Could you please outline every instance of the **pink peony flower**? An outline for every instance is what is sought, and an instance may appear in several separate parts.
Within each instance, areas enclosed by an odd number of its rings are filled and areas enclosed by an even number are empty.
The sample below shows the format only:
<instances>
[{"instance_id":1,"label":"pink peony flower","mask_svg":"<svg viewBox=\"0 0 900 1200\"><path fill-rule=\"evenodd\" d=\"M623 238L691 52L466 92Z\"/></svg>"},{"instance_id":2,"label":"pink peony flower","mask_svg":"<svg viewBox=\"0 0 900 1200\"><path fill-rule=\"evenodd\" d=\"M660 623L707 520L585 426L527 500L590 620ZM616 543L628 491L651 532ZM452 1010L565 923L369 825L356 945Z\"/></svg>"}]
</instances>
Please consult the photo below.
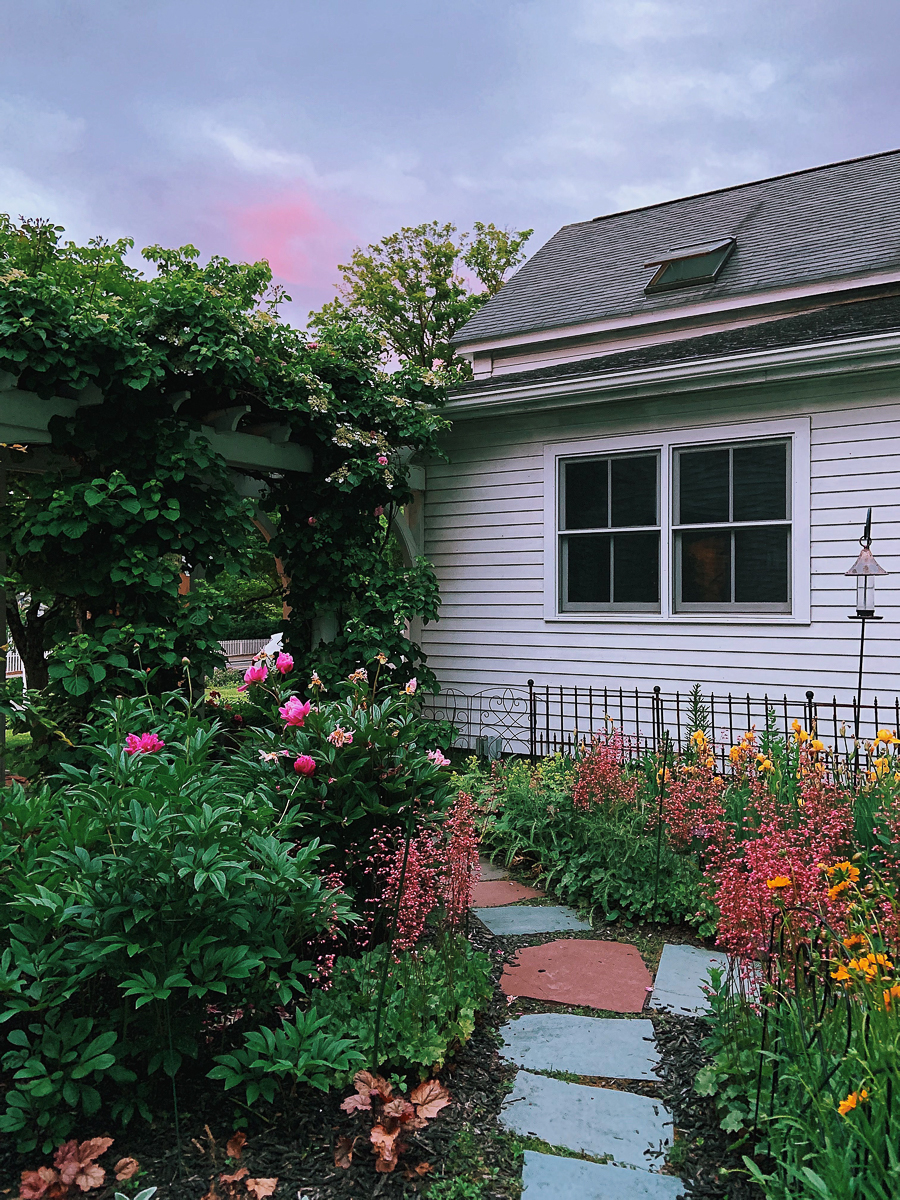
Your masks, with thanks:
<instances>
[{"instance_id":1,"label":"pink peony flower","mask_svg":"<svg viewBox=\"0 0 900 1200\"><path fill-rule=\"evenodd\" d=\"M374 515L379 518L384 512L384 507L380 505L374 509Z\"/></svg>"},{"instance_id":2,"label":"pink peony flower","mask_svg":"<svg viewBox=\"0 0 900 1200\"><path fill-rule=\"evenodd\" d=\"M353 743L353 735L339 726L336 726L332 733L328 735L327 740L337 747Z\"/></svg>"},{"instance_id":3,"label":"pink peony flower","mask_svg":"<svg viewBox=\"0 0 900 1200\"><path fill-rule=\"evenodd\" d=\"M414 695L417 689L417 678L411 678L404 688L405 695Z\"/></svg>"},{"instance_id":4,"label":"pink peony flower","mask_svg":"<svg viewBox=\"0 0 900 1200\"><path fill-rule=\"evenodd\" d=\"M301 755L294 761L294 770L300 775L307 777L311 776L315 772L316 766L314 759L308 755Z\"/></svg>"},{"instance_id":5,"label":"pink peony flower","mask_svg":"<svg viewBox=\"0 0 900 1200\"><path fill-rule=\"evenodd\" d=\"M291 655L283 652L278 654L275 665L277 671L284 675L288 673L293 669L294 661Z\"/></svg>"},{"instance_id":6,"label":"pink peony flower","mask_svg":"<svg viewBox=\"0 0 900 1200\"><path fill-rule=\"evenodd\" d=\"M302 727L311 707L310 701L302 702L296 697L290 697L283 706L278 709L286 725Z\"/></svg>"},{"instance_id":7,"label":"pink peony flower","mask_svg":"<svg viewBox=\"0 0 900 1200\"><path fill-rule=\"evenodd\" d=\"M426 756L432 763L439 767L445 767L450 765L450 760L445 757L440 749L435 749L428 752Z\"/></svg>"},{"instance_id":8,"label":"pink peony flower","mask_svg":"<svg viewBox=\"0 0 900 1200\"><path fill-rule=\"evenodd\" d=\"M379 465L384 466L388 466L388 457L382 454L383 455L379 455L377 460Z\"/></svg>"},{"instance_id":9,"label":"pink peony flower","mask_svg":"<svg viewBox=\"0 0 900 1200\"><path fill-rule=\"evenodd\" d=\"M156 734L151 732L140 735L132 734L127 735L125 742L125 752L130 756L160 751L164 746L164 742L160 740Z\"/></svg>"},{"instance_id":10,"label":"pink peony flower","mask_svg":"<svg viewBox=\"0 0 900 1200\"><path fill-rule=\"evenodd\" d=\"M254 661L248 668L244 676L245 683L237 689L239 692L246 691L251 684L264 682L268 675L268 668L264 662L258 661Z\"/></svg>"}]
</instances>

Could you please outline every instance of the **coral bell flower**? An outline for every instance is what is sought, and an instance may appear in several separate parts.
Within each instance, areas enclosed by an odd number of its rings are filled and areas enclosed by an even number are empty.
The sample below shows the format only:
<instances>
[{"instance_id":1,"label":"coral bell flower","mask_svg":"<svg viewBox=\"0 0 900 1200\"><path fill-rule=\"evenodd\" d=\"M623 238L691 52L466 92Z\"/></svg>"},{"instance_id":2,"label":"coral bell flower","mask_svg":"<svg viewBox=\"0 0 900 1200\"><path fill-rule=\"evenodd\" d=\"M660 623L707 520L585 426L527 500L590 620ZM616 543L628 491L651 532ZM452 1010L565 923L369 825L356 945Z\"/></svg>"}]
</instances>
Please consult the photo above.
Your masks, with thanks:
<instances>
[{"instance_id":1,"label":"coral bell flower","mask_svg":"<svg viewBox=\"0 0 900 1200\"><path fill-rule=\"evenodd\" d=\"M283 652L278 654L275 665L276 669L280 674L284 675L288 673L293 669L294 661L291 655Z\"/></svg>"},{"instance_id":2,"label":"coral bell flower","mask_svg":"<svg viewBox=\"0 0 900 1200\"><path fill-rule=\"evenodd\" d=\"M308 755L301 755L294 761L294 769L297 774L306 777L310 777L315 772L316 766L314 759Z\"/></svg>"},{"instance_id":3,"label":"coral bell flower","mask_svg":"<svg viewBox=\"0 0 900 1200\"><path fill-rule=\"evenodd\" d=\"M309 701L302 702L296 697L291 696L283 706L279 707L279 712L286 725L291 726L302 727L310 711L311 705Z\"/></svg>"},{"instance_id":4,"label":"coral bell flower","mask_svg":"<svg viewBox=\"0 0 900 1200\"><path fill-rule=\"evenodd\" d=\"M254 661L248 668L244 676L245 683L237 689L239 692L246 691L251 684L256 683L263 683L266 679L268 675L268 668L264 662L258 661Z\"/></svg>"},{"instance_id":5,"label":"coral bell flower","mask_svg":"<svg viewBox=\"0 0 900 1200\"><path fill-rule=\"evenodd\" d=\"M145 733L141 735L128 734L125 740L125 752L130 756L160 751L165 746L155 733Z\"/></svg>"}]
</instances>

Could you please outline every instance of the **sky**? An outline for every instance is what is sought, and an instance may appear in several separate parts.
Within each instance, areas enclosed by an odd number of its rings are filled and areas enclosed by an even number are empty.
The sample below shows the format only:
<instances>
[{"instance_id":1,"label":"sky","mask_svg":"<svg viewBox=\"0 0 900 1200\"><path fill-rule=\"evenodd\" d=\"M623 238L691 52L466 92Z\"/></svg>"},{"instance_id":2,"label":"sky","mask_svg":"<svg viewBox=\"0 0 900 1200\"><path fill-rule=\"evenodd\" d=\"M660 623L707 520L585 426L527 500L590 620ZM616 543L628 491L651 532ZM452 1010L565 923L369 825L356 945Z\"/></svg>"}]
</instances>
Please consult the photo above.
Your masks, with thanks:
<instances>
[{"instance_id":1,"label":"sky","mask_svg":"<svg viewBox=\"0 0 900 1200\"><path fill-rule=\"evenodd\" d=\"M245 0L0 0L0 212L53 218L73 238L132 236L137 246L195 244L203 254L267 260L294 299L288 318L302 325L307 311L329 300L351 251L404 226L439 219L467 229L475 219L534 232L530 252L566 222L900 146L900 74L897 70L900 5L891 0Z\"/></svg>"}]
</instances>

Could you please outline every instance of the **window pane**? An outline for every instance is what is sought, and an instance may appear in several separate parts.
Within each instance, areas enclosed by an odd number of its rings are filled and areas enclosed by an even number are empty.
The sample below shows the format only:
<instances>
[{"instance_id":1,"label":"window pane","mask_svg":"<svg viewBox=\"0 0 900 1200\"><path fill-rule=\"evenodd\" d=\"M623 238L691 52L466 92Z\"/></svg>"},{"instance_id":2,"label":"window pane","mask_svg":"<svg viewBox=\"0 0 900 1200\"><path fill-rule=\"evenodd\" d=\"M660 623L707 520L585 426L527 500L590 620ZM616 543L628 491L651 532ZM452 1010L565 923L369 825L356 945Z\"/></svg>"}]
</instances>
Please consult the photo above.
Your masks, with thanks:
<instances>
[{"instance_id":1,"label":"window pane","mask_svg":"<svg viewBox=\"0 0 900 1200\"><path fill-rule=\"evenodd\" d=\"M733 451L733 520L738 521L786 519L787 513L787 445L783 444L736 447Z\"/></svg>"},{"instance_id":2,"label":"window pane","mask_svg":"<svg viewBox=\"0 0 900 1200\"><path fill-rule=\"evenodd\" d=\"M657 525L657 455L631 458L615 458L611 460L612 509L611 526Z\"/></svg>"},{"instance_id":3,"label":"window pane","mask_svg":"<svg viewBox=\"0 0 900 1200\"><path fill-rule=\"evenodd\" d=\"M563 528L569 529L592 528L603 528L608 526L608 460L573 462L565 464L565 516Z\"/></svg>"},{"instance_id":4,"label":"window pane","mask_svg":"<svg viewBox=\"0 0 900 1200\"><path fill-rule=\"evenodd\" d=\"M709 523L729 520L729 449L684 452L679 455L679 523L685 524L700 523Z\"/></svg>"},{"instance_id":5,"label":"window pane","mask_svg":"<svg viewBox=\"0 0 900 1200\"><path fill-rule=\"evenodd\" d=\"M659 603L659 532L616 534L613 539L613 560L614 582L613 601L620 603Z\"/></svg>"},{"instance_id":6,"label":"window pane","mask_svg":"<svg viewBox=\"0 0 900 1200\"><path fill-rule=\"evenodd\" d=\"M789 597L788 580L788 531L786 527L753 528L735 529L735 599L737 603L764 602L787 603Z\"/></svg>"},{"instance_id":7,"label":"window pane","mask_svg":"<svg viewBox=\"0 0 900 1200\"><path fill-rule=\"evenodd\" d=\"M680 537L681 551L681 600L685 603L728 603L731 599L731 534L729 530L682 533Z\"/></svg>"},{"instance_id":8,"label":"window pane","mask_svg":"<svg viewBox=\"0 0 900 1200\"><path fill-rule=\"evenodd\" d=\"M610 599L610 536L602 534L590 534L567 538L567 579L564 586L565 601L569 603L608 603Z\"/></svg>"}]
</instances>

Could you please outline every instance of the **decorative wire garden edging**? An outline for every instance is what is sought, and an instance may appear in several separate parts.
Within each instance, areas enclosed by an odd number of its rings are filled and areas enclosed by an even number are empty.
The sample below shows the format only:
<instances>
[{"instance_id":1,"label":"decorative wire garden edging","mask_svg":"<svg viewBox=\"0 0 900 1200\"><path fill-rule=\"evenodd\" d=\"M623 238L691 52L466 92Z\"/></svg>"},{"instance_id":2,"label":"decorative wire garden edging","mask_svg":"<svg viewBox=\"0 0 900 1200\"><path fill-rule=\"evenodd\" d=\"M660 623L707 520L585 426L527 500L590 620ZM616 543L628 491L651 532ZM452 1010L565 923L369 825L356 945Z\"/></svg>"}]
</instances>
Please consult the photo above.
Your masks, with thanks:
<instances>
[{"instance_id":1,"label":"decorative wire garden edging","mask_svg":"<svg viewBox=\"0 0 900 1200\"><path fill-rule=\"evenodd\" d=\"M424 715L430 720L450 722L455 728L454 748L475 750L493 757L508 753L526 754L535 759L559 752L571 754L594 735L617 730L623 735L625 757L634 760L661 747L665 733L675 754L685 750L692 732L690 695L681 691L665 692L658 685L651 690L534 683L532 679L525 685L505 685L468 694L450 688L424 700ZM767 713L774 712L779 735L790 739L794 720L827 744L836 757L848 762L854 757L853 730L858 715L861 743L874 740L880 727L900 728L900 697L886 703L876 699L857 708L856 700L818 699L810 689L802 699L777 696L705 692L699 698L709 713L711 749L724 773L730 769L729 749L754 725L759 736L766 729Z\"/></svg>"}]
</instances>

